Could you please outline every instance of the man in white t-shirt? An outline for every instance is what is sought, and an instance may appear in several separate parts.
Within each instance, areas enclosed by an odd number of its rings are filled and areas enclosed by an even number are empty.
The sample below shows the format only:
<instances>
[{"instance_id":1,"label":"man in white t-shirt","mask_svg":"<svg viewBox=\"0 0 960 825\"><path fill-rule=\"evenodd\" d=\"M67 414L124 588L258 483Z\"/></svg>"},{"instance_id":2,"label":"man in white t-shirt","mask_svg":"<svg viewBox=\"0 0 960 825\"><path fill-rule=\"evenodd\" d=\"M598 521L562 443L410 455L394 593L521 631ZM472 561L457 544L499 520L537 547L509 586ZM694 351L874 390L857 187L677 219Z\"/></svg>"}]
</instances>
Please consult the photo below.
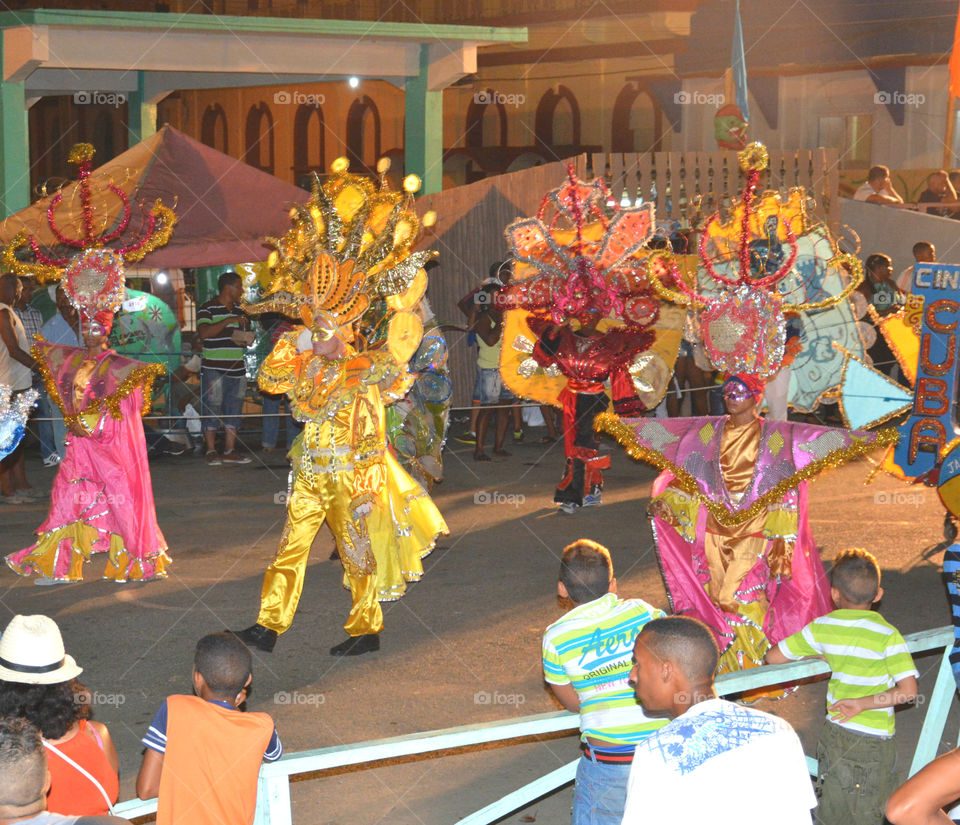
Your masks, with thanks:
<instances>
[{"instance_id":1,"label":"man in white t-shirt","mask_svg":"<svg viewBox=\"0 0 960 825\"><path fill-rule=\"evenodd\" d=\"M669 822L678 825L706 822L716 825L769 822L779 825L809 825L816 800L799 738L788 723L778 717L717 698L712 679L720 655L712 633L702 622L681 615L648 621L636 639L631 680L647 714L663 713L673 720L637 745L628 783L623 825L639 825L650 822Z\"/></svg>"},{"instance_id":2,"label":"man in white t-shirt","mask_svg":"<svg viewBox=\"0 0 960 825\"><path fill-rule=\"evenodd\" d=\"M919 241L913 245L912 252L916 263L931 263L936 261L936 251L933 243L926 241ZM910 265L901 272L896 279L896 285L899 290L906 295L911 294L912 289L914 265Z\"/></svg>"},{"instance_id":3,"label":"man in white t-shirt","mask_svg":"<svg viewBox=\"0 0 960 825\"><path fill-rule=\"evenodd\" d=\"M20 298L22 286L18 277L10 273L0 275L0 383L17 393L30 389L32 385L32 371L36 364L30 353L30 347L23 323L15 311L15 307ZM25 471L24 448L22 443L0 462L0 501L10 504L21 504L33 499L33 492L27 481Z\"/></svg>"},{"instance_id":4,"label":"man in white t-shirt","mask_svg":"<svg viewBox=\"0 0 960 825\"><path fill-rule=\"evenodd\" d=\"M903 204L903 199L894 189L890 177L889 168L879 165L869 169L867 181L858 188L854 194L853 199L872 203L885 204Z\"/></svg>"}]
</instances>

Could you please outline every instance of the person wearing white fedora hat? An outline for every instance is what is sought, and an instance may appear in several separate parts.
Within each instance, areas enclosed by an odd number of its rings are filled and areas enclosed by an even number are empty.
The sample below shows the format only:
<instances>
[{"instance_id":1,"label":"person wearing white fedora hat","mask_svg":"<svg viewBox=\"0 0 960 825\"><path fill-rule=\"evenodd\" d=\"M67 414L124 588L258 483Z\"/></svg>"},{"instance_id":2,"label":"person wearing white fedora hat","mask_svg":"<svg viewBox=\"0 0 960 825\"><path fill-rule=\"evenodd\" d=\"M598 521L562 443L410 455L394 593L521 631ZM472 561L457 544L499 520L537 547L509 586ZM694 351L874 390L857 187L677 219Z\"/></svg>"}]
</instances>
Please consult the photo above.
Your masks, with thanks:
<instances>
[{"instance_id":1,"label":"person wearing white fedora hat","mask_svg":"<svg viewBox=\"0 0 960 825\"><path fill-rule=\"evenodd\" d=\"M17 717L27 720L41 731L48 758L51 785L47 803L48 810L66 814L92 816L107 814L119 796L118 756L106 725L90 720L92 695L76 678L83 670L65 650L58 626L51 618L41 615L16 615L0 637L0 716Z\"/></svg>"},{"instance_id":2,"label":"person wearing white fedora hat","mask_svg":"<svg viewBox=\"0 0 960 825\"><path fill-rule=\"evenodd\" d=\"M47 811L47 791L50 786L50 775L40 734L37 728L25 719L5 717L0 719L0 825L123 825L128 821L112 816L86 816L64 815Z\"/></svg>"}]
</instances>

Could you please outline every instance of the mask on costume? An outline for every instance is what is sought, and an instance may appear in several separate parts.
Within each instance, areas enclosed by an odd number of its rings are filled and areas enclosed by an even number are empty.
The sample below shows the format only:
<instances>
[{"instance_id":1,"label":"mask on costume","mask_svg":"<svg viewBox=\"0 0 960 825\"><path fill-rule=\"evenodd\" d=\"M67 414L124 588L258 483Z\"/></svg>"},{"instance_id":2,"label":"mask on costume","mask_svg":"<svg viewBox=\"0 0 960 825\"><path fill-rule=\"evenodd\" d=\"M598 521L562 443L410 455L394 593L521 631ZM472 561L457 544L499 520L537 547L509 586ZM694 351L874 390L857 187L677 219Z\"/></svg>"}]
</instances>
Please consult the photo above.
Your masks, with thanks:
<instances>
[{"instance_id":1,"label":"mask on costume","mask_svg":"<svg viewBox=\"0 0 960 825\"><path fill-rule=\"evenodd\" d=\"M63 288L72 305L79 311L82 333L96 336L109 335L113 324L114 314L120 307L125 293L123 258L107 248L88 249L73 258L63 275Z\"/></svg>"},{"instance_id":2,"label":"mask on costume","mask_svg":"<svg viewBox=\"0 0 960 825\"><path fill-rule=\"evenodd\" d=\"M749 375L735 375L728 378L722 386L722 396L726 400L736 403L751 399L758 403L763 397L765 383L756 377Z\"/></svg>"}]
</instances>

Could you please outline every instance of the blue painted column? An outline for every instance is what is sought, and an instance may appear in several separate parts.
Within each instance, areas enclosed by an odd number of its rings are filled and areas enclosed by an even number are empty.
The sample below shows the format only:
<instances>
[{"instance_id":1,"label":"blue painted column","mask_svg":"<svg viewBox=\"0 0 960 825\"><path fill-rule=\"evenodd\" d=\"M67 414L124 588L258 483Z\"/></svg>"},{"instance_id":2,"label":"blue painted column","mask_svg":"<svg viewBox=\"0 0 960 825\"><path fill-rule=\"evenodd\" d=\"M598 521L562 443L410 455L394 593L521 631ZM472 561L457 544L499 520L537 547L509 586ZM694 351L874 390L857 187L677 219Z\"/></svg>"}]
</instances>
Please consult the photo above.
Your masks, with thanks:
<instances>
[{"instance_id":1,"label":"blue painted column","mask_svg":"<svg viewBox=\"0 0 960 825\"><path fill-rule=\"evenodd\" d=\"M423 43L420 47L420 75L407 79L405 87L405 131L404 136L405 174L415 173L422 179L422 185L419 194L428 194L438 192L442 189L442 164L443 146L442 91L432 91L428 89L429 58L429 46Z\"/></svg>"}]
</instances>

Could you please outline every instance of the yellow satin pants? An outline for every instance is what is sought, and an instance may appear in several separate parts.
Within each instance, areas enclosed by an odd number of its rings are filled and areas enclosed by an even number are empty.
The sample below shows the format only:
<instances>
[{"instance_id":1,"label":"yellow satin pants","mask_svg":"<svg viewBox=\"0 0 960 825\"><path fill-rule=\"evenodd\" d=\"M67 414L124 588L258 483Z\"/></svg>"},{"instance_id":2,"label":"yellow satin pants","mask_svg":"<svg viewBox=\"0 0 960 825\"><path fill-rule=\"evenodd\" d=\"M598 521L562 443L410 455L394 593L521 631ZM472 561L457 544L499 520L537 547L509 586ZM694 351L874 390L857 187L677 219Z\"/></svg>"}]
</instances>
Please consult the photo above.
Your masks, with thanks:
<instances>
[{"instance_id":1,"label":"yellow satin pants","mask_svg":"<svg viewBox=\"0 0 960 825\"><path fill-rule=\"evenodd\" d=\"M354 472L340 472L314 475L314 485L308 484L300 474L293 485L287 509L287 519L275 559L267 569L262 586L260 612L256 622L281 634L291 626L301 594L310 550L315 537L325 520L334 536L352 596L352 607L344 628L350 636L379 633L383 627L383 615L377 596L375 562L369 573L364 574L353 561L362 553L361 544L380 534L380 521L390 515L377 506L367 515L362 515L350 506L353 498Z\"/></svg>"}]
</instances>

